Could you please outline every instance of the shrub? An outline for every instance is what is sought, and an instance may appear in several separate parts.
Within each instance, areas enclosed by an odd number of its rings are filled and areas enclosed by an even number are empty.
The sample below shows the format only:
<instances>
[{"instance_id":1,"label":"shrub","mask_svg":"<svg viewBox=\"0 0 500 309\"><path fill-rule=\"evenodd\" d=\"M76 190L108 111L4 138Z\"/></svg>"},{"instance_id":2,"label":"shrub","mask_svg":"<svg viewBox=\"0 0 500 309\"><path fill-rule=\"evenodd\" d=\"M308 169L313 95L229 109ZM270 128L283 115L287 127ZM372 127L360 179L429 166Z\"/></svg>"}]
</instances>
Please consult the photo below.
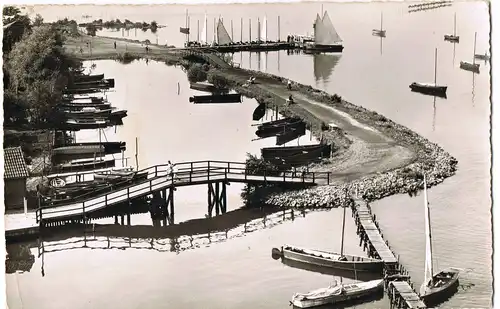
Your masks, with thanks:
<instances>
[{"instance_id":1,"label":"shrub","mask_svg":"<svg viewBox=\"0 0 500 309\"><path fill-rule=\"evenodd\" d=\"M215 74L209 74L208 79L208 81L212 84L218 89L225 89L229 88L229 86L230 82L224 76Z\"/></svg>"},{"instance_id":2,"label":"shrub","mask_svg":"<svg viewBox=\"0 0 500 309\"><path fill-rule=\"evenodd\" d=\"M197 64L190 66L187 72L188 80L191 82L199 82L207 80L207 74L203 69L201 65Z\"/></svg>"}]
</instances>

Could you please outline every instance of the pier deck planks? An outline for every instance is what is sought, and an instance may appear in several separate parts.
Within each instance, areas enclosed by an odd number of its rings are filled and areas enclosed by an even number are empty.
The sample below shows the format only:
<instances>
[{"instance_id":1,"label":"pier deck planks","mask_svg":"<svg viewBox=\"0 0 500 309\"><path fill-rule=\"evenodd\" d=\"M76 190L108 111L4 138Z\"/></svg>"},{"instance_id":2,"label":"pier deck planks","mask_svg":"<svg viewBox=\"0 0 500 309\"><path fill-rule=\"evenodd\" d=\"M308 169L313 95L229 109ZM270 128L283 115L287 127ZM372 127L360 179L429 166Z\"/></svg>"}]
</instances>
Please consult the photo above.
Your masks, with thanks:
<instances>
[{"instance_id":1,"label":"pier deck planks","mask_svg":"<svg viewBox=\"0 0 500 309\"><path fill-rule=\"evenodd\" d=\"M409 282L403 281L393 281L389 283L395 288L396 292L396 293L400 294L406 303L409 309L410 308L427 308L426 306L416 293L414 292L408 283Z\"/></svg>"},{"instance_id":2,"label":"pier deck planks","mask_svg":"<svg viewBox=\"0 0 500 309\"><path fill-rule=\"evenodd\" d=\"M357 200L356 202L357 206L357 215L360 220L360 222L366 233L371 243L384 263L397 263L397 260L392 251L391 251L382 237L374 221L371 213L366 202Z\"/></svg>"}]
</instances>

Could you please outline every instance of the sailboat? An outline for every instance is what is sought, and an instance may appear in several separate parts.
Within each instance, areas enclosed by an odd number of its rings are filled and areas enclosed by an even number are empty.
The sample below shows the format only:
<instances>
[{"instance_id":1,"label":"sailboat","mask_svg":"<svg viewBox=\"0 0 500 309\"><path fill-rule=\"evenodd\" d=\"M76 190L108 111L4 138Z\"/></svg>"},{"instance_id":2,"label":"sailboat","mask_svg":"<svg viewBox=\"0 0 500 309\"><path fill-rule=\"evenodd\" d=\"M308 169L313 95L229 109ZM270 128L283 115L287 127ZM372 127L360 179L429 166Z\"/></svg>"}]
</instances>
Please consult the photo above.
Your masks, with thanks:
<instances>
[{"instance_id":1,"label":"sailboat","mask_svg":"<svg viewBox=\"0 0 500 309\"><path fill-rule=\"evenodd\" d=\"M459 284L459 270L455 268L448 268L435 274L433 272L432 242L431 231L430 212L427 194L427 186L425 174L424 175L424 198L425 220L426 244L426 253L425 268L424 281L420 289L420 296L427 306L434 306L445 300L451 296L457 291Z\"/></svg>"},{"instance_id":2,"label":"sailboat","mask_svg":"<svg viewBox=\"0 0 500 309\"><path fill-rule=\"evenodd\" d=\"M459 36L456 35L456 14L455 12L454 19L454 30L453 35L444 35L444 40L447 41L452 42L459 43Z\"/></svg>"},{"instance_id":3,"label":"sailboat","mask_svg":"<svg viewBox=\"0 0 500 309\"><path fill-rule=\"evenodd\" d=\"M267 16L265 16L262 24L263 24L262 28L261 29L260 40L264 43L266 43L268 39L267 36Z\"/></svg>"},{"instance_id":4,"label":"sailboat","mask_svg":"<svg viewBox=\"0 0 500 309\"><path fill-rule=\"evenodd\" d=\"M465 70L470 71L477 73L479 73L479 69L480 65L481 64L475 63L475 57L476 43L477 31L475 34L474 42L473 61L472 63L467 62L465 61L461 61L460 64L460 68Z\"/></svg>"},{"instance_id":5,"label":"sailboat","mask_svg":"<svg viewBox=\"0 0 500 309\"><path fill-rule=\"evenodd\" d=\"M476 54L473 56L477 59L483 60L486 61L490 60L490 56L488 55L486 51L485 52L484 54Z\"/></svg>"},{"instance_id":6,"label":"sailboat","mask_svg":"<svg viewBox=\"0 0 500 309\"><path fill-rule=\"evenodd\" d=\"M435 71L434 77L434 83L428 83L414 82L408 86L412 89L410 90L417 92L441 97L446 98L446 96L447 86L441 86L437 84L437 47L435 50L435 63L434 67Z\"/></svg>"},{"instance_id":7,"label":"sailboat","mask_svg":"<svg viewBox=\"0 0 500 309\"><path fill-rule=\"evenodd\" d=\"M376 280L347 284L340 283L340 285L336 279L328 288L320 288L307 293L297 293L293 295L291 302L295 307L302 308L306 308L330 304L336 304L341 302L350 301L368 296L378 291L383 289L384 283L384 279L378 279ZM343 249L343 233L342 234L342 238L340 260L344 260ZM343 232L345 227L345 211L346 207L344 207L343 220ZM353 264L355 273L358 270L356 264Z\"/></svg>"},{"instance_id":8,"label":"sailboat","mask_svg":"<svg viewBox=\"0 0 500 309\"><path fill-rule=\"evenodd\" d=\"M372 34L377 36L384 37L386 36L386 30L383 30L383 13L381 13L381 18L380 29L374 29L372 30Z\"/></svg>"},{"instance_id":9,"label":"sailboat","mask_svg":"<svg viewBox=\"0 0 500 309\"><path fill-rule=\"evenodd\" d=\"M208 30L207 21L207 17L206 12L205 14L202 31L201 32L200 43L203 45L207 45L208 43Z\"/></svg>"},{"instance_id":10,"label":"sailboat","mask_svg":"<svg viewBox=\"0 0 500 309\"><path fill-rule=\"evenodd\" d=\"M327 12L325 11L322 19L320 19L318 14L314 26L314 40L303 40L302 45L303 49L307 51L314 52L342 52L343 46L342 40L339 35L335 29Z\"/></svg>"},{"instance_id":11,"label":"sailboat","mask_svg":"<svg viewBox=\"0 0 500 309\"><path fill-rule=\"evenodd\" d=\"M341 250L340 254L312 249L308 249L295 246L285 245L281 247L281 254L283 259L287 259L314 265L333 268L337 269L361 272L367 272L382 273L383 265L383 260L375 259L359 256L344 254L343 249L345 221L345 215L346 209L344 206L343 219L343 223L341 241Z\"/></svg>"},{"instance_id":12,"label":"sailboat","mask_svg":"<svg viewBox=\"0 0 500 309\"><path fill-rule=\"evenodd\" d=\"M217 41L217 45L221 46L228 45L229 45L234 42L232 40L224 26L222 21L219 17L218 23L216 28L216 32L217 36L216 37Z\"/></svg>"}]
</instances>

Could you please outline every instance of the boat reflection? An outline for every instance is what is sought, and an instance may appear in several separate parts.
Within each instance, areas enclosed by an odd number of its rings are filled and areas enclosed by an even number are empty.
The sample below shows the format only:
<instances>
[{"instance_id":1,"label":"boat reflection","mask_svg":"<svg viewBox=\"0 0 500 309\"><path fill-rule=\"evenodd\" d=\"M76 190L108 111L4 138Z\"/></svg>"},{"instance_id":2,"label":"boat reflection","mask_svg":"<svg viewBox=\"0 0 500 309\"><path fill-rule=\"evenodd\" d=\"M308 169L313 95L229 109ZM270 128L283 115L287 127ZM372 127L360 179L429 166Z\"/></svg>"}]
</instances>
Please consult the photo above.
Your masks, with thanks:
<instances>
[{"instance_id":1,"label":"boat reflection","mask_svg":"<svg viewBox=\"0 0 500 309\"><path fill-rule=\"evenodd\" d=\"M341 55L323 54L312 54L313 60L314 74L316 82L323 80L324 83L328 81L341 57Z\"/></svg>"},{"instance_id":2,"label":"boat reflection","mask_svg":"<svg viewBox=\"0 0 500 309\"><path fill-rule=\"evenodd\" d=\"M381 279L381 275L379 274L368 272L357 272L346 270L335 269L330 267L324 267L300 262L282 258L281 261L283 264L290 267L323 274L338 277L360 281L364 282L374 280Z\"/></svg>"}]
</instances>

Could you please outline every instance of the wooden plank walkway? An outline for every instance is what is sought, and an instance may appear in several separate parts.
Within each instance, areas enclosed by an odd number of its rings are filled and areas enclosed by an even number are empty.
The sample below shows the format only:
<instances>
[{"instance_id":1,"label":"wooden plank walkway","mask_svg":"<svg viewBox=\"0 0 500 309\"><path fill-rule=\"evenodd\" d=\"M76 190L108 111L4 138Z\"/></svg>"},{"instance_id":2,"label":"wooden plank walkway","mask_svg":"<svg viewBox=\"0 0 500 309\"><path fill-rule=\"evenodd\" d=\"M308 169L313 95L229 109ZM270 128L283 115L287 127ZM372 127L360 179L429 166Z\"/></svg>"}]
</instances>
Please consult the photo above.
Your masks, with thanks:
<instances>
[{"instance_id":1,"label":"wooden plank walkway","mask_svg":"<svg viewBox=\"0 0 500 309\"><path fill-rule=\"evenodd\" d=\"M49 207L42 207L37 210L37 222L48 219L68 219L73 218L114 205L128 201L132 199L148 195L172 187L187 186L220 182L263 183L279 183L315 185L319 182L328 183L331 177L330 173L305 172L296 174L291 171L280 172L278 176L261 175L252 175L245 163L217 161L198 161L180 163L175 165L173 178L169 175L170 171L167 165L154 166L138 172L147 173L147 180L114 190L111 186L104 189L101 194L84 199L80 197L81 202Z\"/></svg>"},{"instance_id":2,"label":"wooden plank walkway","mask_svg":"<svg viewBox=\"0 0 500 309\"><path fill-rule=\"evenodd\" d=\"M394 254L391 250L387 245L373 219L373 217L367 203L365 201L357 200L356 203L356 212L359 219L361 225L365 231L367 236L369 240L380 257L386 264L396 264L398 261Z\"/></svg>"},{"instance_id":3,"label":"wooden plank walkway","mask_svg":"<svg viewBox=\"0 0 500 309\"><path fill-rule=\"evenodd\" d=\"M425 304L410 286L407 281L391 281L389 284L389 293L392 293L391 299L395 299L398 295L404 301L406 306L402 306L405 308L410 308L410 309L414 308L423 309L428 307Z\"/></svg>"}]
</instances>

